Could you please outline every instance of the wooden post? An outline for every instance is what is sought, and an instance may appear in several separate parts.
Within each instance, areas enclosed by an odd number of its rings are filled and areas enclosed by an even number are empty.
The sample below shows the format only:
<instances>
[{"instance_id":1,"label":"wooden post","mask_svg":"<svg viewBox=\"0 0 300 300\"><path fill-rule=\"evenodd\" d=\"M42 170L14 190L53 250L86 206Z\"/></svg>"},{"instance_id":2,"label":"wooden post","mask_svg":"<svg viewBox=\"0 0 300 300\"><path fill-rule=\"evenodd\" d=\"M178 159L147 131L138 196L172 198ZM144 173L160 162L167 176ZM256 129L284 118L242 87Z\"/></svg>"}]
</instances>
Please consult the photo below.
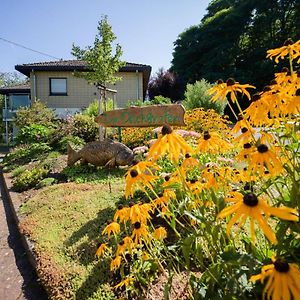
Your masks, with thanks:
<instances>
[{"instance_id":1,"label":"wooden post","mask_svg":"<svg viewBox=\"0 0 300 300\"><path fill-rule=\"evenodd\" d=\"M122 132L121 127L118 127L118 136L119 142L122 142Z\"/></svg>"},{"instance_id":2,"label":"wooden post","mask_svg":"<svg viewBox=\"0 0 300 300\"><path fill-rule=\"evenodd\" d=\"M99 114L101 115L103 113L102 108L102 90L99 88L98 88L100 93L99 104ZM99 140L102 141L103 139L103 125L100 125L99 128Z\"/></svg>"}]
</instances>

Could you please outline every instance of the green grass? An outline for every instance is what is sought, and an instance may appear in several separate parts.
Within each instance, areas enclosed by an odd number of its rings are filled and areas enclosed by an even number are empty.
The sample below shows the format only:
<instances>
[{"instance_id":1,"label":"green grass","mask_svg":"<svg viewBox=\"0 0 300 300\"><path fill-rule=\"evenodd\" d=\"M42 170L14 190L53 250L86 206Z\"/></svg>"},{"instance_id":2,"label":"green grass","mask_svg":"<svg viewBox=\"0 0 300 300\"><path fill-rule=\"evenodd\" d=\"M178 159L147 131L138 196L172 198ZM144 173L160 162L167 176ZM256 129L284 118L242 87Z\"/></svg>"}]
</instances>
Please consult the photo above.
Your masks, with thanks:
<instances>
[{"instance_id":1,"label":"green grass","mask_svg":"<svg viewBox=\"0 0 300 300\"><path fill-rule=\"evenodd\" d=\"M21 228L35 244L35 249L38 259L38 272L52 299L116 299L112 289L108 283L110 279L108 270L108 262L98 261L95 257L95 252L100 241L101 232L107 220L113 217L116 205L120 201L124 201L124 179L113 180L110 188L108 183L92 184L77 184L71 183L52 186L39 192L36 196L21 206L20 211L22 217Z\"/></svg>"}]
</instances>

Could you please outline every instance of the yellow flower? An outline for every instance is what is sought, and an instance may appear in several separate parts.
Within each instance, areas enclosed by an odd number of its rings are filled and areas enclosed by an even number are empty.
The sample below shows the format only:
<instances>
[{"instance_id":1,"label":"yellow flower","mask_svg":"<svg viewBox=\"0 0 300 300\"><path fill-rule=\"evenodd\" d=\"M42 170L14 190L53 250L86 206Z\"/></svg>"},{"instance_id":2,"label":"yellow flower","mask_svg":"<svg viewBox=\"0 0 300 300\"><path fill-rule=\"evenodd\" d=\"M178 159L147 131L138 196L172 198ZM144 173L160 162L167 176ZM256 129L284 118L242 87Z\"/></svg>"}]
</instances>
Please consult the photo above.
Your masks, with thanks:
<instances>
[{"instance_id":1,"label":"yellow flower","mask_svg":"<svg viewBox=\"0 0 300 300\"><path fill-rule=\"evenodd\" d=\"M278 63L279 61L279 59L283 59L285 56L289 56L289 54L292 60L293 60L299 57L300 55L300 40L294 43L291 39L289 39L285 41L284 46L280 47L281 48L272 49L267 51L267 58L273 59L271 58L275 57L275 62ZM297 62L299 63L300 62L300 58Z\"/></svg>"},{"instance_id":2,"label":"yellow flower","mask_svg":"<svg viewBox=\"0 0 300 300\"><path fill-rule=\"evenodd\" d=\"M118 289L123 287L123 286L127 287L131 285L135 282L135 278L131 277L129 277L124 279L114 287L114 289Z\"/></svg>"},{"instance_id":3,"label":"yellow flower","mask_svg":"<svg viewBox=\"0 0 300 300\"><path fill-rule=\"evenodd\" d=\"M109 224L108 224L102 232L102 234L108 234L108 237L110 237L111 233L116 234L118 234L120 231L120 225L118 223L114 222L113 222Z\"/></svg>"},{"instance_id":4,"label":"yellow flower","mask_svg":"<svg viewBox=\"0 0 300 300\"><path fill-rule=\"evenodd\" d=\"M184 155L187 153L192 152L192 149L185 141L181 136L175 133L169 125L164 125L161 131L162 135L158 138L150 148L147 159L152 159L157 160L161 156L167 154L172 161L178 162L180 154Z\"/></svg>"},{"instance_id":5,"label":"yellow flower","mask_svg":"<svg viewBox=\"0 0 300 300\"><path fill-rule=\"evenodd\" d=\"M224 84L223 80L218 80L218 85L213 87L207 91L209 95L215 94L212 98L212 101L215 102L219 100L220 99L224 101L226 98L227 94L230 94L230 98L233 103L237 101L236 93L238 92L244 94L250 101L251 97L249 93L246 89L247 88L255 88L255 87L248 84L244 84L244 85L240 84L233 79L234 78L229 78Z\"/></svg>"},{"instance_id":6,"label":"yellow flower","mask_svg":"<svg viewBox=\"0 0 300 300\"><path fill-rule=\"evenodd\" d=\"M140 172L137 170L133 168L128 171L126 175L126 179L125 197L128 198L129 196L133 196L134 193L136 189L141 189L143 192L145 189L145 187L147 187L151 190L153 189L152 184L152 182L158 178L157 176L153 175L145 174L144 172Z\"/></svg>"},{"instance_id":7,"label":"yellow flower","mask_svg":"<svg viewBox=\"0 0 300 300\"><path fill-rule=\"evenodd\" d=\"M144 251L143 250L142 257L142 258L144 261L149 260L150 257L148 253Z\"/></svg>"},{"instance_id":8,"label":"yellow flower","mask_svg":"<svg viewBox=\"0 0 300 300\"><path fill-rule=\"evenodd\" d=\"M264 174L265 170L265 166L272 176L277 175L283 172L283 168L281 163L274 152L270 150L268 146L264 144L259 144L261 145L258 145L256 151L255 151L250 155L248 160L249 164L249 171L256 172L257 172L262 175Z\"/></svg>"},{"instance_id":9,"label":"yellow flower","mask_svg":"<svg viewBox=\"0 0 300 300\"><path fill-rule=\"evenodd\" d=\"M106 243L102 243L98 248L96 252L96 255L98 258L101 257L105 255L105 253L110 252L110 249L108 248Z\"/></svg>"},{"instance_id":10,"label":"yellow flower","mask_svg":"<svg viewBox=\"0 0 300 300\"><path fill-rule=\"evenodd\" d=\"M254 137L255 132L256 131L251 128L243 127L241 129L241 134L234 139L235 142L241 145L246 144L244 143L249 143L254 140L253 135Z\"/></svg>"},{"instance_id":11,"label":"yellow flower","mask_svg":"<svg viewBox=\"0 0 300 300\"><path fill-rule=\"evenodd\" d=\"M188 188L194 196L195 195L199 195L202 191L205 186L205 184L200 182L196 179L191 179L186 182L186 184Z\"/></svg>"},{"instance_id":12,"label":"yellow flower","mask_svg":"<svg viewBox=\"0 0 300 300\"><path fill-rule=\"evenodd\" d=\"M117 211L115 212L114 219L112 219L116 222L117 222L119 218L119 223L123 222L123 221L125 222L129 220L129 214L130 208L128 207L124 207L121 203L118 207Z\"/></svg>"},{"instance_id":13,"label":"yellow flower","mask_svg":"<svg viewBox=\"0 0 300 300\"><path fill-rule=\"evenodd\" d=\"M141 204L137 203L137 204L130 203L130 207L129 218L130 219L132 224L136 223L137 222L146 223L148 219L151 219L151 217L149 213L150 212L152 211L152 207L151 204L145 203L146 204Z\"/></svg>"},{"instance_id":14,"label":"yellow flower","mask_svg":"<svg viewBox=\"0 0 300 300\"><path fill-rule=\"evenodd\" d=\"M215 153L224 152L230 149L231 145L227 142L222 139L218 134L214 132L210 133L208 131L204 131L203 139L200 139L198 143L197 150L201 152Z\"/></svg>"},{"instance_id":15,"label":"yellow flower","mask_svg":"<svg viewBox=\"0 0 300 300\"><path fill-rule=\"evenodd\" d=\"M176 197L176 196L175 192L170 189L165 189L167 190L164 190L163 194L158 195L159 197L155 199L153 203L155 207L159 206L162 207L167 206L171 198L175 199Z\"/></svg>"},{"instance_id":16,"label":"yellow flower","mask_svg":"<svg viewBox=\"0 0 300 300\"><path fill-rule=\"evenodd\" d=\"M160 167L158 165L151 161L140 161L134 165L131 169L131 170L135 169L136 170L140 173L144 173L145 172L147 174L153 175L153 171L156 170L158 170Z\"/></svg>"},{"instance_id":17,"label":"yellow flower","mask_svg":"<svg viewBox=\"0 0 300 300\"><path fill-rule=\"evenodd\" d=\"M128 236L126 236L125 238L124 236L123 242L124 240L124 244L129 253L133 252L132 251L132 249L134 245L132 238Z\"/></svg>"},{"instance_id":18,"label":"yellow flower","mask_svg":"<svg viewBox=\"0 0 300 300\"><path fill-rule=\"evenodd\" d=\"M153 234L154 239L158 240L162 240L166 238L167 236L167 232L165 228L164 227L160 227L156 229L155 230Z\"/></svg>"},{"instance_id":19,"label":"yellow flower","mask_svg":"<svg viewBox=\"0 0 300 300\"><path fill-rule=\"evenodd\" d=\"M266 265L262 267L260 274L251 276L250 280L255 281L260 280L262 284L266 279L267 281L263 291L263 299L267 295L267 299L280 300L293 300L300 299L300 271L298 265L291 263L286 262L284 259L276 259L272 256L272 264Z\"/></svg>"},{"instance_id":20,"label":"yellow flower","mask_svg":"<svg viewBox=\"0 0 300 300\"><path fill-rule=\"evenodd\" d=\"M123 240L119 242L116 252L116 256L120 256L122 254L126 251L126 245L124 241L125 240Z\"/></svg>"},{"instance_id":21,"label":"yellow flower","mask_svg":"<svg viewBox=\"0 0 300 300\"><path fill-rule=\"evenodd\" d=\"M137 245L141 243L142 239L142 238L146 241L148 241L149 234L147 229L146 225L139 222L137 222L133 224L134 226L133 234L132 235L132 239L133 239L135 244Z\"/></svg>"},{"instance_id":22,"label":"yellow flower","mask_svg":"<svg viewBox=\"0 0 300 300\"><path fill-rule=\"evenodd\" d=\"M238 192L232 192L230 196L224 200L227 202L233 202L234 204L230 206L225 208L218 214L217 218L224 218L230 215L234 214L227 226L227 234L229 235L232 226L240 219L240 221L238 225L239 227L243 226L248 217L250 220L250 228L251 238L254 243L255 240L254 221L256 221L266 236L273 244L277 244L277 240L275 235L265 219L264 215L268 216L272 215L285 220L294 221L298 221L297 210L283 206L279 208L272 207L267 204L264 200L260 199L253 193L248 193L244 195Z\"/></svg>"},{"instance_id":23,"label":"yellow flower","mask_svg":"<svg viewBox=\"0 0 300 300\"><path fill-rule=\"evenodd\" d=\"M113 271L117 270L120 267L122 258L121 256L116 256L111 262L110 266L110 270Z\"/></svg>"}]
</instances>

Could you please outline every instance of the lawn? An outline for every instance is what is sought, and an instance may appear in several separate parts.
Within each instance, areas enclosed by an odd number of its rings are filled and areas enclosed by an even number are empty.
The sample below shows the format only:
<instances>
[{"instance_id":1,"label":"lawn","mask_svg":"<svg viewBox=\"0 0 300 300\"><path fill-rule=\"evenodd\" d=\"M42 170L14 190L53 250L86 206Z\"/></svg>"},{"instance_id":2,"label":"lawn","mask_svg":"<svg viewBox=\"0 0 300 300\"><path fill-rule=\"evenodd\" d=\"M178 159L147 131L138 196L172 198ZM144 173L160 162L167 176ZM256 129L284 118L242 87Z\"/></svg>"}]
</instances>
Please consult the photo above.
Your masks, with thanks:
<instances>
[{"instance_id":1,"label":"lawn","mask_svg":"<svg viewBox=\"0 0 300 300\"><path fill-rule=\"evenodd\" d=\"M54 299L115 299L112 289L107 283L111 280L107 271L108 267L106 263L102 261L98 261L95 255L103 225L113 217L116 204L123 201L124 187L124 179L120 177L111 184L109 182L93 184L78 184L72 183L60 184L41 190L37 195L21 206L20 213L22 218L21 229L34 243L34 248L38 258L38 273L50 296Z\"/></svg>"}]
</instances>

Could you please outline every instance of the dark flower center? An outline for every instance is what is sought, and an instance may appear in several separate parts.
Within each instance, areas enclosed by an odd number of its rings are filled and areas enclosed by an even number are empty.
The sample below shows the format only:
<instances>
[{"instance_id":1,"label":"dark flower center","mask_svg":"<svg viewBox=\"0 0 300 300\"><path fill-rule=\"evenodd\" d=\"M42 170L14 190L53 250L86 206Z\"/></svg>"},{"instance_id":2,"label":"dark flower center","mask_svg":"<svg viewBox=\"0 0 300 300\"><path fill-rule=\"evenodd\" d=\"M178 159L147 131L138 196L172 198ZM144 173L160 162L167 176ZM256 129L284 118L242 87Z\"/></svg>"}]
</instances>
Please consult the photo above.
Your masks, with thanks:
<instances>
[{"instance_id":1,"label":"dark flower center","mask_svg":"<svg viewBox=\"0 0 300 300\"><path fill-rule=\"evenodd\" d=\"M129 207L132 207L134 204L135 203L131 201L130 203L129 201Z\"/></svg>"},{"instance_id":2,"label":"dark flower center","mask_svg":"<svg viewBox=\"0 0 300 300\"><path fill-rule=\"evenodd\" d=\"M245 143L243 146L244 149L248 149L251 148L251 144L249 143Z\"/></svg>"},{"instance_id":3,"label":"dark flower center","mask_svg":"<svg viewBox=\"0 0 300 300\"><path fill-rule=\"evenodd\" d=\"M257 101L261 98L260 94L257 93L252 96L252 101Z\"/></svg>"},{"instance_id":4,"label":"dark flower center","mask_svg":"<svg viewBox=\"0 0 300 300\"><path fill-rule=\"evenodd\" d=\"M283 45L286 46L294 44L294 41L290 38L288 38L284 43Z\"/></svg>"},{"instance_id":5,"label":"dark flower center","mask_svg":"<svg viewBox=\"0 0 300 300\"><path fill-rule=\"evenodd\" d=\"M229 80L228 78L226 82L227 86L231 86L235 84L235 80L233 78L229 78Z\"/></svg>"},{"instance_id":6,"label":"dark flower center","mask_svg":"<svg viewBox=\"0 0 300 300\"><path fill-rule=\"evenodd\" d=\"M244 195L243 199L243 203L248 206L253 207L257 206L258 204L258 200L257 196L253 193L249 193L245 195Z\"/></svg>"},{"instance_id":7,"label":"dark flower center","mask_svg":"<svg viewBox=\"0 0 300 300\"><path fill-rule=\"evenodd\" d=\"M164 135L172 133L173 129L172 131L171 125L170 127L167 123L165 126L164 124L161 131L162 135Z\"/></svg>"},{"instance_id":8,"label":"dark flower center","mask_svg":"<svg viewBox=\"0 0 300 300\"><path fill-rule=\"evenodd\" d=\"M124 240L123 240L119 242L120 247L121 246L124 245Z\"/></svg>"},{"instance_id":9,"label":"dark flower center","mask_svg":"<svg viewBox=\"0 0 300 300\"><path fill-rule=\"evenodd\" d=\"M260 144L257 148L258 152L261 153L266 153L268 150L268 146L264 144Z\"/></svg>"},{"instance_id":10,"label":"dark flower center","mask_svg":"<svg viewBox=\"0 0 300 300\"><path fill-rule=\"evenodd\" d=\"M296 96L300 96L300 89L297 89L295 94Z\"/></svg>"},{"instance_id":11,"label":"dark flower center","mask_svg":"<svg viewBox=\"0 0 300 300\"><path fill-rule=\"evenodd\" d=\"M141 223L139 222L135 222L134 224L134 228L137 229L137 230L141 228Z\"/></svg>"},{"instance_id":12,"label":"dark flower center","mask_svg":"<svg viewBox=\"0 0 300 300\"><path fill-rule=\"evenodd\" d=\"M207 140L211 138L211 137L208 131L205 131L204 134L204 140Z\"/></svg>"},{"instance_id":13,"label":"dark flower center","mask_svg":"<svg viewBox=\"0 0 300 300\"><path fill-rule=\"evenodd\" d=\"M188 153L186 153L185 156L185 158L190 158L192 156Z\"/></svg>"},{"instance_id":14,"label":"dark flower center","mask_svg":"<svg viewBox=\"0 0 300 300\"><path fill-rule=\"evenodd\" d=\"M170 180L170 176L168 175L166 175L164 179L166 180L164 181L169 181Z\"/></svg>"},{"instance_id":15,"label":"dark flower center","mask_svg":"<svg viewBox=\"0 0 300 300\"><path fill-rule=\"evenodd\" d=\"M197 182L197 179L192 179L189 181L193 184Z\"/></svg>"},{"instance_id":16,"label":"dark flower center","mask_svg":"<svg viewBox=\"0 0 300 300\"><path fill-rule=\"evenodd\" d=\"M276 270L277 271L281 273L287 273L289 270L289 265L285 260L281 259L277 259L274 263L274 266Z\"/></svg>"},{"instance_id":17,"label":"dark flower center","mask_svg":"<svg viewBox=\"0 0 300 300\"><path fill-rule=\"evenodd\" d=\"M159 193L158 195L159 199L161 197L163 197L163 193Z\"/></svg>"},{"instance_id":18,"label":"dark flower center","mask_svg":"<svg viewBox=\"0 0 300 300\"><path fill-rule=\"evenodd\" d=\"M121 204L118 205L118 210L119 210L123 209L123 205Z\"/></svg>"},{"instance_id":19,"label":"dark flower center","mask_svg":"<svg viewBox=\"0 0 300 300\"><path fill-rule=\"evenodd\" d=\"M243 127L241 130L242 133L245 133L249 130L245 127Z\"/></svg>"},{"instance_id":20,"label":"dark flower center","mask_svg":"<svg viewBox=\"0 0 300 300\"><path fill-rule=\"evenodd\" d=\"M217 84L221 84L225 82L221 79L220 78L217 82Z\"/></svg>"},{"instance_id":21,"label":"dark flower center","mask_svg":"<svg viewBox=\"0 0 300 300\"><path fill-rule=\"evenodd\" d=\"M130 174L132 178L134 178L138 176L138 171L134 169L130 171Z\"/></svg>"},{"instance_id":22,"label":"dark flower center","mask_svg":"<svg viewBox=\"0 0 300 300\"><path fill-rule=\"evenodd\" d=\"M243 116L239 115L237 120L239 121L243 120Z\"/></svg>"}]
</instances>

